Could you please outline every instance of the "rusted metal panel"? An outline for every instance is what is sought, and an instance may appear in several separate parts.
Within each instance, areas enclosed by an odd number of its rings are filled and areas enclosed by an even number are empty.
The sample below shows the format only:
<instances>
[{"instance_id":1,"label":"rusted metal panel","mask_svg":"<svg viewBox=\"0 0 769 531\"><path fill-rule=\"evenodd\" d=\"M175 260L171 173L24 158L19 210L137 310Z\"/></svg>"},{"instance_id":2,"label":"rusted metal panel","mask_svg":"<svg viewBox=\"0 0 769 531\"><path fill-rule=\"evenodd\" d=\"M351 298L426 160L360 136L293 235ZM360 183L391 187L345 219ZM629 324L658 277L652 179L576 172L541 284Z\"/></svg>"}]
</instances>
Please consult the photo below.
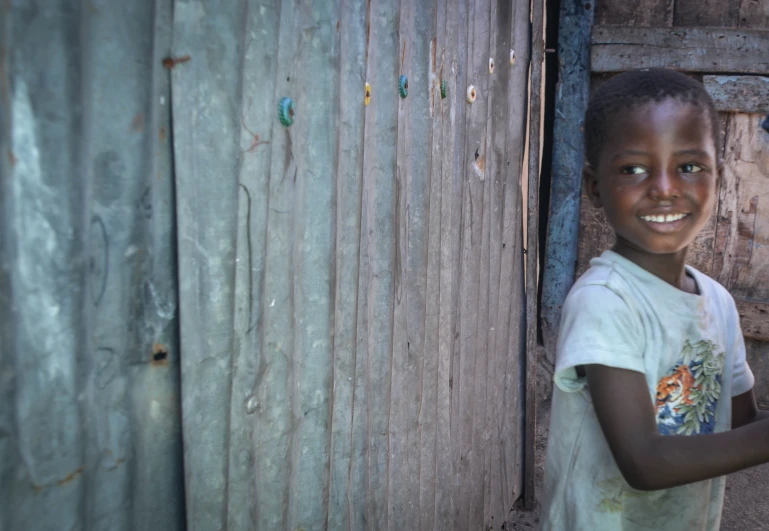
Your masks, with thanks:
<instances>
[{"instance_id":1,"label":"rusted metal panel","mask_svg":"<svg viewBox=\"0 0 769 531\"><path fill-rule=\"evenodd\" d=\"M169 79L161 63L170 42L171 3L165 1L126 3L119 7L58 1L17 3L0 11L3 43L0 64L2 80L0 195L3 207L0 287L2 340L0 367L4 397L0 411L0 528L10 529L182 529L185 523L180 432L175 225L170 136Z\"/></svg>"}]
</instances>

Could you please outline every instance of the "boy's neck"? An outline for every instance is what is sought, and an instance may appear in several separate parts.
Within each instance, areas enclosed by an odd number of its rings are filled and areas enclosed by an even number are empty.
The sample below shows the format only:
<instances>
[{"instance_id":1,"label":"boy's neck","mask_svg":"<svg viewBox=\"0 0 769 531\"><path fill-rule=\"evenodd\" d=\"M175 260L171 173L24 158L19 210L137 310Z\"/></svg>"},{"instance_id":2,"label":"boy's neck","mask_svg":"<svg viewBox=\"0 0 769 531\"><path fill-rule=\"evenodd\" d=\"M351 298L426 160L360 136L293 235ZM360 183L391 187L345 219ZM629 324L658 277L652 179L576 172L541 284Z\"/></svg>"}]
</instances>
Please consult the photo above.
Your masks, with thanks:
<instances>
[{"instance_id":1,"label":"boy's neck","mask_svg":"<svg viewBox=\"0 0 769 531\"><path fill-rule=\"evenodd\" d=\"M695 281L686 274L685 264L688 247L672 254L651 254L645 251L628 246L618 242L612 250L671 285L685 292L697 294L698 290Z\"/></svg>"}]
</instances>

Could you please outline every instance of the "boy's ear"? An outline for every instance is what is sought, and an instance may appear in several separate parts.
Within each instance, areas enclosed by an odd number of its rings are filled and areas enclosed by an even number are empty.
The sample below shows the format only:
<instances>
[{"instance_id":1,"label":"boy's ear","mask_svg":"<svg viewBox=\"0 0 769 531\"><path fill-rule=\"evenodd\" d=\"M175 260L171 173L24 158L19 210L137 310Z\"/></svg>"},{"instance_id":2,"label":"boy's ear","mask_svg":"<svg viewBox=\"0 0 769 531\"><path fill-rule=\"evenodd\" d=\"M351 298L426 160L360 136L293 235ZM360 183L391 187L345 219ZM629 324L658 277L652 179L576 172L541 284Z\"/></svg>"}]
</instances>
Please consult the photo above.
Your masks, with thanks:
<instances>
[{"instance_id":1,"label":"boy's ear","mask_svg":"<svg viewBox=\"0 0 769 531\"><path fill-rule=\"evenodd\" d=\"M591 203L596 208L600 208L603 206L600 194L598 179L594 168L587 162L585 162L582 172L583 184L583 189Z\"/></svg>"}]
</instances>

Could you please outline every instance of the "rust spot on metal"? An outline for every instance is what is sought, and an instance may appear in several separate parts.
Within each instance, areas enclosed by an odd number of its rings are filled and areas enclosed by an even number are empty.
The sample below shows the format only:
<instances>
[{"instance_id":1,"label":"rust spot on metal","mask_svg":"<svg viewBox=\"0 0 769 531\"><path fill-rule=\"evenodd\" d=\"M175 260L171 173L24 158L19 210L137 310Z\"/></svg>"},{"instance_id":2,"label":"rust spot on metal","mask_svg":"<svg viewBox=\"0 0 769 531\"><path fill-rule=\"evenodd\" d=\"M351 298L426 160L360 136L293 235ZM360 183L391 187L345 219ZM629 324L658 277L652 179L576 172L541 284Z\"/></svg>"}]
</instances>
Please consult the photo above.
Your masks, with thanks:
<instances>
[{"instance_id":1,"label":"rust spot on metal","mask_svg":"<svg viewBox=\"0 0 769 531\"><path fill-rule=\"evenodd\" d=\"M167 130L165 127L161 127L159 131L159 137L160 141L166 141L167 137Z\"/></svg>"},{"instance_id":2,"label":"rust spot on metal","mask_svg":"<svg viewBox=\"0 0 769 531\"><path fill-rule=\"evenodd\" d=\"M135 116L132 121L131 126L132 131L139 132L143 130L145 120L143 112L138 112Z\"/></svg>"},{"instance_id":3,"label":"rust spot on metal","mask_svg":"<svg viewBox=\"0 0 769 531\"><path fill-rule=\"evenodd\" d=\"M18 161L18 160L15 156L12 150L8 149L7 153L10 165L14 167Z\"/></svg>"},{"instance_id":4,"label":"rust spot on metal","mask_svg":"<svg viewBox=\"0 0 769 531\"><path fill-rule=\"evenodd\" d=\"M163 59L162 63L165 68L170 70L174 68L178 64L187 62L191 60L191 55L185 55L179 57L173 58L169 56Z\"/></svg>"},{"instance_id":5,"label":"rust spot on metal","mask_svg":"<svg viewBox=\"0 0 769 531\"><path fill-rule=\"evenodd\" d=\"M167 346L156 342L153 346L153 350L151 358L151 364L154 366L168 366L168 359L169 351Z\"/></svg>"},{"instance_id":6,"label":"rust spot on metal","mask_svg":"<svg viewBox=\"0 0 769 531\"><path fill-rule=\"evenodd\" d=\"M60 479L57 483L58 486L64 485L70 482L81 475L83 471L83 467L80 467L74 471L61 480Z\"/></svg>"},{"instance_id":7,"label":"rust spot on metal","mask_svg":"<svg viewBox=\"0 0 769 531\"><path fill-rule=\"evenodd\" d=\"M242 126L249 134L252 138L252 142L250 146L245 150L242 151L245 153L250 153L254 151L259 145L265 144L269 144L269 141L265 141L260 139L259 135L250 130L246 124L244 116L242 116L241 119ZM293 118L293 109L290 109L290 113Z\"/></svg>"}]
</instances>

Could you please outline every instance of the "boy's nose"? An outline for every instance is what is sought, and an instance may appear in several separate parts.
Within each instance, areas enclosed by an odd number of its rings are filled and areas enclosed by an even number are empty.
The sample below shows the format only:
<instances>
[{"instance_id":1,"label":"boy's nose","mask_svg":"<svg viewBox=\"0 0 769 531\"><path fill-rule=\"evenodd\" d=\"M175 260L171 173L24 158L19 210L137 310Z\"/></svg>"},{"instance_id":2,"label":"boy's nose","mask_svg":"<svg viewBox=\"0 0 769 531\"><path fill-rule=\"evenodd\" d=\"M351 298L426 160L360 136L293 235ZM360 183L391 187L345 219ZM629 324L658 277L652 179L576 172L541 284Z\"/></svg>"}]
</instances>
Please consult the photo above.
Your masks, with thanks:
<instances>
[{"instance_id":1,"label":"boy's nose","mask_svg":"<svg viewBox=\"0 0 769 531\"><path fill-rule=\"evenodd\" d=\"M676 173L665 170L660 170L652 179L649 194L651 198L658 201L677 198L680 193L679 188L679 184Z\"/></svg>"}]
</instances>

